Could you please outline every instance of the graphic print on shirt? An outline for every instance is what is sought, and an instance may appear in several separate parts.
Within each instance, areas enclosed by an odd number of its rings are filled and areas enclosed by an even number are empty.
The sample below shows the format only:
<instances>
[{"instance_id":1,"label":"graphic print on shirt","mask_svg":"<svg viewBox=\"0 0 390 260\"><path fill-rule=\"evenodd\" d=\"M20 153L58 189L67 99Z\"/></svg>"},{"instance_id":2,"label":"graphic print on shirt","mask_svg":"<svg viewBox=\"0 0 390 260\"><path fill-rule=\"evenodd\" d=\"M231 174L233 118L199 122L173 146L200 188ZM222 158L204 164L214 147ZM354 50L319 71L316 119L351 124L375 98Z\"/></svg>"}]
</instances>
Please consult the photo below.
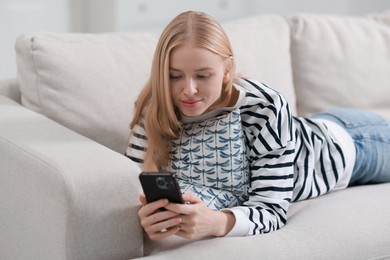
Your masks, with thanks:
<instances>
[{"instance_id":1,"label":"graphic print on shirt","mask_svg":"<svg viewBox=\"0 0 390 260\"><path fill-rule=\"evenodd\" d=\"M248 165L246 157L246 149L244 137L242 130L241 118L239 109L220 116L200 122L184 124L179 138L173 144L171 171L176 173L180 185L183 192L190 191L194 193L199 197L211 208L218 210L224 208L240 205L248 198L247 188L248 184Z\"/></svg>"}]
</instances>

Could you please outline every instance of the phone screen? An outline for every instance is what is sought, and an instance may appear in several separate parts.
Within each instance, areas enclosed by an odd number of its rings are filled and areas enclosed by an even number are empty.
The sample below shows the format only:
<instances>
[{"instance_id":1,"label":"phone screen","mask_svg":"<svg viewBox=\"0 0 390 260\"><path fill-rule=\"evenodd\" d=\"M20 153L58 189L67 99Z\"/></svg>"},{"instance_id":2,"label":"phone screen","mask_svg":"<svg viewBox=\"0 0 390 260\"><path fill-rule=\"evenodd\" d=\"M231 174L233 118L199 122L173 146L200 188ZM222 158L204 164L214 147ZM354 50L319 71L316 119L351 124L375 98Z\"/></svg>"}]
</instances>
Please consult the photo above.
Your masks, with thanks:
<instances>
[{"instance_id":1,"label":"phone screen","mask_svg":"<svg viewBox=\"0 0 390 260\"><path fill-rule=\"evenodd\" d=\"M140 181L147 201L149 203L160 199L165 198L174 203L184 203L180 189L179 185L176 179L171 173L159 172L142 172L139 176Z\"/></svg>"}]
</instances>

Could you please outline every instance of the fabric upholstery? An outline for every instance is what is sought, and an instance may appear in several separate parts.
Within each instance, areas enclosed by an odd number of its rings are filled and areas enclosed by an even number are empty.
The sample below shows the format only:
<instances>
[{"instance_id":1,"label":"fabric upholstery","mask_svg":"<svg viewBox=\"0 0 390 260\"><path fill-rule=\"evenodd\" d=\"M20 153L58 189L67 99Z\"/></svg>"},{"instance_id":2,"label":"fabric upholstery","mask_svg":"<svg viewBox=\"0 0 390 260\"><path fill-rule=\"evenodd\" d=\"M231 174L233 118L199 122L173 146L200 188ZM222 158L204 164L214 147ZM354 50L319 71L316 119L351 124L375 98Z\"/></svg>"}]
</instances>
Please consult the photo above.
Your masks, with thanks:
<instances>
[{"instance_id":1,"label":"fabric upholstery","mask_svg":"<svg viewBox=\"0 0 390 260\"><path fill-rule=\"evenodd\" d=\"M7 79L5 80L1 80L0 83L0 95L2 95L10 98L19 103L21 102L21 95L18 82L17 79Z\"/></svg>"},{"instance_id":2,"label":"fabric upholstery","mask_svg":"<svg viewBox=\"0 0 390 260\"><path fill-rule=\"evenodd\" d=\"M133 111L133 106L139 92L148 79L154 49L157 42L157 35L149 33L78 34L44 33L32 33L21 36L16 43L18 74L22 95L22 102L26 107L43 114L71 129L100 143L120 153L124 153L129 133L129 126ZM237 52L238 71L243 71L245 75L261 78L270 85L280 86L278 90L286 94L286 98L291 102L292 111L295 111L295 98L292 82L292 74L289 50L289 34L288 25L281 17L269 17L249 19L241 22L226 25L229 35ZM251 42L256 53L248 53L242 42ZM250 32L256 30L260 31L256 37L250 36ZM263 62L272 58L272 62L267 63Z\"/></svg>"},{"instance_id":3,"label":"fabric upholstery","mask_svg":"<svg viewBox=\"0 0 390 260\"><path fill-rule=\"evenodd\" d=\"M138 179L139 168L125 157L74 132L43 116L33 112L3 96L0 96L0 227L2 235L0 237L0 259L123 259L142 255L142 231L139 225L137 214L139 202L138 197L140 190Z\"/></svg>"},{"instance_id":4,"label":"fabric upholstery","mask_svg":"<svg viewBox=\"0 0 390 260\"><path fill-rule=\"evenodd\" d=\"M147 79L153 54L153 50L157 40L152 34L143 33L129 34L99 34L95 35L50 33L26 34L18 39L16 44L18 71L18 77L21 89L23 105L48 117L79 133L92 139L120 153L124 152L130 130L129 126L135 101L138 93L145 83Z\"/></svg>"},{"instance_id":5,"label":"fabric upholstery","mask_svg":"<svg viewBox=\"0 0 390 260\"><path fill-rule=\"evenodd\" d=\"M263 16L257 16L241 19L237 21L226 23L222 25L228 35L232 45L237 64L237 72L243 76L260 81L282 93L289 103L293 113L296 114L296 99L293 85L291 61L290 48L290 35L288 23L282 17L273 15L267 15Z\"/></svg>"},{"instance_id":6,"label":"fabric upholstery","mask_svg":"<svg viewBox=\"0 0 390 260\"><path fill-rule=\"evenodd\" d=\"M350 17L327 15L297 15L289 18L291 29L291 51L293 66L294 84L296 88L298 115L306 116L332 107L349 106L363 108L377 112L390 119L389 99L390 95L390 24L385 22L390 19L390 12L381 15L361 17Z\"/></svg>"},{"instance_id":7,"label":"fabric upholstery","mask_svg":"<svg viewBox=\"0 0 390 260\"><path fill-rule=\"evenodd\" d=\"M292 204L288 214L289 218L287 225L278 231L263 235L244 237L230 237L200 240L195 242L191 242L176 237L163 241L145 241L145 259L151 260L164 259L246 259L287 259L291 260L316 259L390 259L390 252L389 243L390 239L389 224L390 208L383 205L388 205L390 193L390 184L381 184L350 188L346 190L336 192L314 199ZM371 228L366 228L368 223Z\"/></svg>"}]
</instances>

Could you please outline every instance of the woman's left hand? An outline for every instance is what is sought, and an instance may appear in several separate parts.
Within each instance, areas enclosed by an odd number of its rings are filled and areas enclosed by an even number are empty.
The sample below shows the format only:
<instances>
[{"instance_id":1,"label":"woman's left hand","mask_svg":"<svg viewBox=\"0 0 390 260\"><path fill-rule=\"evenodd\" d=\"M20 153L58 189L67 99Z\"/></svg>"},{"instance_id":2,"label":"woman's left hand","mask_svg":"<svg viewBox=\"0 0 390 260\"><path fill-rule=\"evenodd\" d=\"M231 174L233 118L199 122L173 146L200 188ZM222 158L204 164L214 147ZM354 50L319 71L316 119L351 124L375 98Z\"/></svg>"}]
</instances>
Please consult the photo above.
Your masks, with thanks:
<instances>
[{"instance_id":1,"label":"woman's left hand","mask_svg":"<svg viewBox=\"0 0 390 260\"><path fill-rule=\"evenodd\" d=\"M183 200L191 204L175 204L171 203L166 206L167 210L180 214L181 221L180 226L180 231L175 234L179 236L188 239L197 239L212 236L224 236L231 230L235 223L235 216L229 212L223 212L211 210L203 201L190 192L183 195Z\"/></svg>"}]
</instances>

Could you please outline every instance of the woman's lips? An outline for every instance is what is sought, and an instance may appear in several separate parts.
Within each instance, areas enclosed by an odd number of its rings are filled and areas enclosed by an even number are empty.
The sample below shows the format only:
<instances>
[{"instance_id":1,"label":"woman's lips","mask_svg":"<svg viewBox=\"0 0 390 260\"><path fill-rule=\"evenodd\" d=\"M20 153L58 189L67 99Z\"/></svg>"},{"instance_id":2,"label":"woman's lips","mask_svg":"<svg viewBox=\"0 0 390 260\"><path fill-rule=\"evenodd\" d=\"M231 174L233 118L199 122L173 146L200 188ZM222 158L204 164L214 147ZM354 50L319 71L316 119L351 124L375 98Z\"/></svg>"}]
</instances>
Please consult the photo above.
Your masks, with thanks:
<instances>
[{"instance_id":1,"label":"woman's lips","mask_svg":"<svg viewBox=\"0 0 390 260\"><path fill-rule=\"evenodd\" d=\"M187 107L193 107L197 106L197 104L202 100L182 100L183 105Z\"/></svg>"}]
</instances>

